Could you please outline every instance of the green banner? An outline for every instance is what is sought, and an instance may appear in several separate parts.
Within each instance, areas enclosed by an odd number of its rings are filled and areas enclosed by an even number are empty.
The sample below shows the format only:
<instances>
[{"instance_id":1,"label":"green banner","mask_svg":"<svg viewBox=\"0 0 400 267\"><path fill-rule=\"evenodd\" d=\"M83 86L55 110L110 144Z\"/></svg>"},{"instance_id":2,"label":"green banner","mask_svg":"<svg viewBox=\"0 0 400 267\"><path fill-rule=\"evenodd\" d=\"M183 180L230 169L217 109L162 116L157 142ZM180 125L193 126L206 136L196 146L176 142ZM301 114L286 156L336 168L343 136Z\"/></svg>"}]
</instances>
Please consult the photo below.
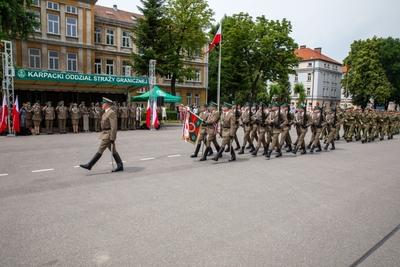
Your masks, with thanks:
<instances>
[{"instance_id":1,"label":"green banner","mask_svg":"<svg viewBox=\"0 0 400 267\"><path fill-rule=\"evenodd\" d=\"M53 82L71 82L76 83L99 84L121 85L132 86L148 86L148 78L142 78L127 76L100 75L96 74L83 74L67 72L56 72L40 70L22 69L15 69L15 78L21 80L35 80Z\"/></svg>"}]
</instances>

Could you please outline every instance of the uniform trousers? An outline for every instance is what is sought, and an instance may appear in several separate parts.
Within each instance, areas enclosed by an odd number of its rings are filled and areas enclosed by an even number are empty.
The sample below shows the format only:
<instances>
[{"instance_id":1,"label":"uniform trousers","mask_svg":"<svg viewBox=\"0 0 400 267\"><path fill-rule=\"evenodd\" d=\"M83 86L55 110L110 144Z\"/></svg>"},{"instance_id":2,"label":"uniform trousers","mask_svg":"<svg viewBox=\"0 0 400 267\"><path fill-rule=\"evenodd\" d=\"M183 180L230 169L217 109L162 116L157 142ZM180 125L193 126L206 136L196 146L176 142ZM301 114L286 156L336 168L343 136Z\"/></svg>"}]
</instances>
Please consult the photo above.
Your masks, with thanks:
<instances>
[{"instance_id":1,"label":"uniform trousers","mask_svg":"<svg viewBox=\"0 0 400 267\"><path fill-rule=\"evenodd\" d=\"M61 133L65 133L66 131L66 119L58 119L58 125L60 134Z\"/></svg>"},{"instance_id":2,"label":"uniform trousers","mask_svg":"<svg viewBox=\"0 0 400 267\"><path fill-rule=\"evenodd\" d=\"M103 139L99 147L98 152L98 153L103 154L104 150L108 148L111 151L112 148L112 154L116 154L117 152L115 143L114 141L114 145L112 145L110 140L108 139Z\"/></svg>"}]
</instances>

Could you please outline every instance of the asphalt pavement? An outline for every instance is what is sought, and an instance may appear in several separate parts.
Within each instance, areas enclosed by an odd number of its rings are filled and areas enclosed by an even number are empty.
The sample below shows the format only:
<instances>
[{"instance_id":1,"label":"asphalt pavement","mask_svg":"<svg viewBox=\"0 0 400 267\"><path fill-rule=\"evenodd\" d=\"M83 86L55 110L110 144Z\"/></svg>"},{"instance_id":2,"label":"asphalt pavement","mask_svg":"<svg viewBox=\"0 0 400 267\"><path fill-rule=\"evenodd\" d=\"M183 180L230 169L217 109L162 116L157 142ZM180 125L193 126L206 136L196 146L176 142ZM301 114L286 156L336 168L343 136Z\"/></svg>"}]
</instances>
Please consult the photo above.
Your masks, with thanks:
<instances>
[{"instance_id":1,"label":"asphalt pavement","mask_svg":"<svg viewBox=\"0 0 400 267\"><path fill-rule=\"evenodd\" d=\"M283 152L283 157L267 159L259 153L257 157L251 156L247 150L232 163L227 152L217 163L209 158L204 163L190 157L195 147L181 140L181 126L168 124L159 131L142 130L118 132L116 145L124 164L124 172L112 173L111 154L107 150L90 172L78 166L87 163L95 154L100 142L98 133L60 134L32 136L0 137L0 266L250 266L400 266L400 215L399 134L393 139L369 143L337 141L335 150L303 155ZM241 143L243 134L239 129L239 138Z\"/></svg>"}]
</instances>

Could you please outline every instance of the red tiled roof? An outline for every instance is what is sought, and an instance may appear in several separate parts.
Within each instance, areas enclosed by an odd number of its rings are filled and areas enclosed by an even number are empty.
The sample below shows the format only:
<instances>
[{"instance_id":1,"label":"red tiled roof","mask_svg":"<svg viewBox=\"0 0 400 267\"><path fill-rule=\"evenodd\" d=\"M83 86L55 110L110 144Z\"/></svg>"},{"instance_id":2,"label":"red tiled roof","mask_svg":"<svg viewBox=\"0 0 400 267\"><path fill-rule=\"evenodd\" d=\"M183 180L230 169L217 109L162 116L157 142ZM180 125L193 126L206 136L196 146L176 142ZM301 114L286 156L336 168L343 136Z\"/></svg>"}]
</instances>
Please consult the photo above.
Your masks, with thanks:
<instances>
[{"instance_id":1,"label":"red tiled roof","mask_svg":"<svg viewBox=\"0 0 400 267\"><path fill-rule=\"evenodd\" d=\"M319 52L315 51L316 50L321 50L321 48L316 48L315 50L308 48L304 46L302 46L298 49L294 51L297 56L302 58L302 60L317 60L317 59L326 61L341 65L341 63L334 60L326 56Z\"/></svg>"},{"instance_id":2,"label":"red tiled roof","mask_svg":"<svg viewBox=\"0 0 400 267\"><path fill-rule=\"evenodd\" d=\"M132 16L137 17L142 17L142 15L126 11L120 10L115 11L113 8L106 7L97 5L95 5L95 16L96 16L116 21L118 21L132 24L136 22L132 19Z\"/></svg>"},{"instance_id":3,"label":"red tiled roof","mask_svg":"<svg viewBox=\"0 0 400 267\"><path fill-rule=\"evenodd\" d=\"M347 66L342 66L342 73L347 73Z\"/></svg>"}]
</instances>

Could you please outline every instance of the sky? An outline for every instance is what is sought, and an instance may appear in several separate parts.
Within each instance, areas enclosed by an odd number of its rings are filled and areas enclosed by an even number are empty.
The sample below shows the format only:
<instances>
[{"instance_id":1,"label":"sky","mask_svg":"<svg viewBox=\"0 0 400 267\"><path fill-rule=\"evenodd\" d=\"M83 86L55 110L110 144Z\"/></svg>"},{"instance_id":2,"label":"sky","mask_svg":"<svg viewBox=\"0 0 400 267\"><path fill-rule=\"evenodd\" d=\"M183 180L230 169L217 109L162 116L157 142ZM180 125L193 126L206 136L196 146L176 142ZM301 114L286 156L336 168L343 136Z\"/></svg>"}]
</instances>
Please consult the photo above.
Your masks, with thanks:
<instances>
[{"instance_id":1,"label":"sky","mask_svg":"<svg viewBox=\"0 0 400 267\"><path fill-rule=\"evenodd\" d=\"M310 48L322 47L322 54L342 63L350 50L350 45L356 40L364 40L374 36L386 38L390 36L394 38L400 38L400 17L398 13L400 9L400 0L338 0L334 1L320 0L287 0L283 1L271 0L208 0L209 7L215 12L213 25L220 21L225 14L228 16L242 12L247 13L254 18L263 15L268 19L273 20L281 20L285 18L291 22L292 26L292 30L291 37L296 41L298 45L305 45ZM143 6L139 0L98 0L96 4L101 6L112 7L115 3L119 9L135 13L139 13L137 6Z\"/></svg>"}]
</instances>

